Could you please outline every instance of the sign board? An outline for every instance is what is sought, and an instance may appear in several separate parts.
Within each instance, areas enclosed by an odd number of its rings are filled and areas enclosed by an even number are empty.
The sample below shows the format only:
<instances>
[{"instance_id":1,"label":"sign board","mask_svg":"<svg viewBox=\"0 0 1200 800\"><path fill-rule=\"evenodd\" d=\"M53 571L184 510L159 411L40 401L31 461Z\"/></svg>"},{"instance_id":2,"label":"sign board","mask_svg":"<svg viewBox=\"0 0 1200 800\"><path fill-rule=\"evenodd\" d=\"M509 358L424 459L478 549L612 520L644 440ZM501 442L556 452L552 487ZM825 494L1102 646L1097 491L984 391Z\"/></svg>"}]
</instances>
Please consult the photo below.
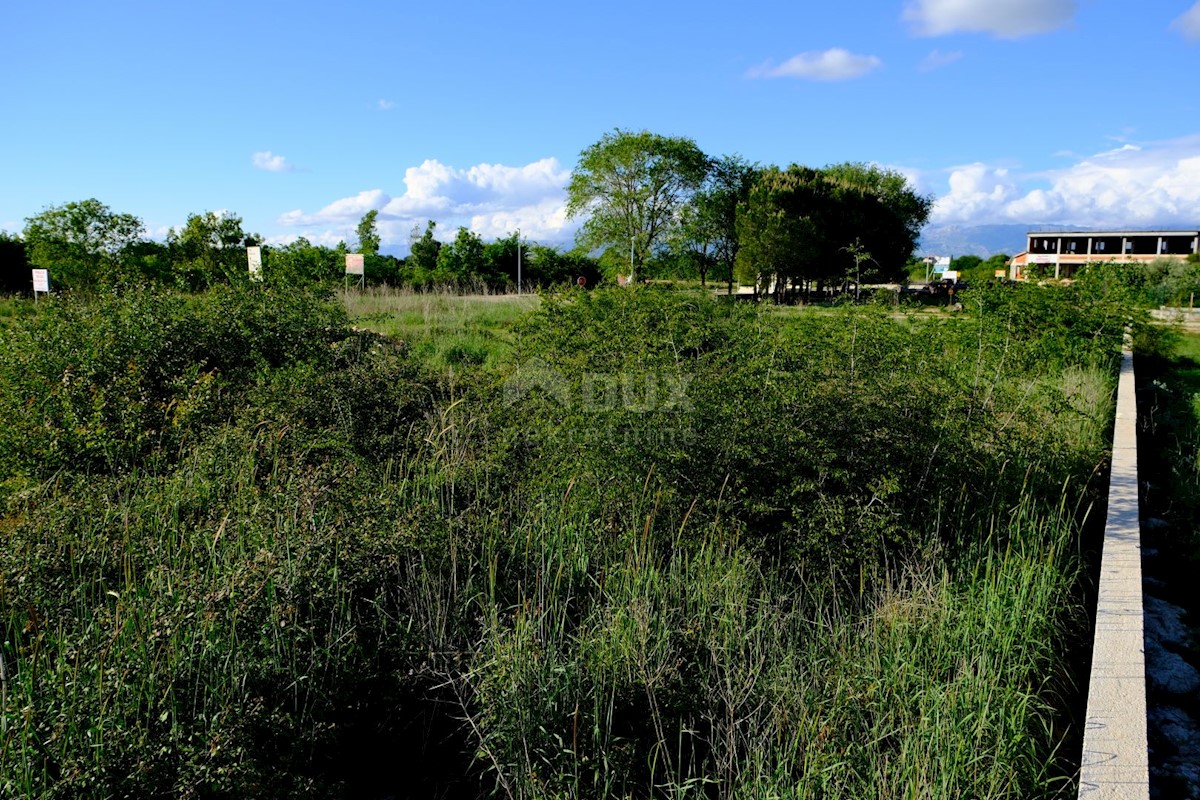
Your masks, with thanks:
<instances>
[{"instance_id":1,"label":"sign board","mask_svg":"<svg viewBox=\"0 0 1200 800\"><path fill-rule=\"evenodd\" d=\"M261 247L257 246L247 247L248 267L251 280L260 282L263 280L262 271L262 260Z\"/></svg>"},{"instance_id":2,"label":"sign board","mask_svg":"<svg viewBox=\"0 0 1200 800\"><path fill-rule=\"evenodd\" d=\"M957 281L959 277L958 271L954 270L943 270L943 278L948 280Z\"/></svg>"},{"instance_id":3,"label":"sign board","mask_svg":"<svg viewBox=\"0 0 1200 800\"><path fill-rule=\"evenodd\" d=\"M1036 264L1057 264L1058 254L1029 254L1027 257L1027 263Z\"/></svg>"},{"instance_id":4,"label":"sign board","mask_svg":"<svg viewBox=\"0 0 1200 800\"><path fill-rule=\"evenodd\" d=\"M33 289L35 293L50 293L49 273L47 269L32 269Z\"/></svg>"},{"instance_id":5,"label":"sign board","mask_svg":"<svg viewBox=\"0 0 1200 800\"><path fill-rule=\"evenodd\" d=\"M364 275L364 256L361 254L347 254L345 258L346 260L345 273L348 275Z\"/></svg>"},{"instance_id":6,"label":"sign board","mask_svg":"<svg viewBox=\"0 0 1200 800\"><path fill-rule=\"evenodd\" d=\"M938 257L935 259L933 268L935 272L944 272L950 268L951 262L951 257L945 256L947 257Z\"/></svg>"},{"instance_id":7,"label":"sign board","mask_svg":"<svg viewBox=\"0 0 1200 800\"><path fill-rule=\"evenodd\" d=\"M1001 269L995 269L994 272L994 278L1005 278L1007 274L1005 270Z\"/></svg>"}]
</instances>

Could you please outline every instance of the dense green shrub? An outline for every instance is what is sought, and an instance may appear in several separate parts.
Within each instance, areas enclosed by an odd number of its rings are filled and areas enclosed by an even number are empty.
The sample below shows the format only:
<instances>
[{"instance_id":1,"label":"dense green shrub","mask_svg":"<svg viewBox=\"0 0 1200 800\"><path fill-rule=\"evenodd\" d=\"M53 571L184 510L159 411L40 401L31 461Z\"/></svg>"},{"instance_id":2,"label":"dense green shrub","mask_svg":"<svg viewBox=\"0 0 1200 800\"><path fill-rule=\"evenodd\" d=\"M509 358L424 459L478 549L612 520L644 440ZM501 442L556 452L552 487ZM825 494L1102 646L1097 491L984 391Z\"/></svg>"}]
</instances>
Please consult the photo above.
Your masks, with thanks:
<instances>
[{"instance_id":1,"label":"dense green shrub","mask_svg":"<svg viewBox=\"0 0 1200 800\"><path fill-rule=\"evenodd\" d=\"M127 470L161 458L175 458L182 441L205 423L229 411L227 396L231 388L245 385L262 371L291 362L331 363L330 346L350 334L344 314L329 302L308 294L247 287L216 289L201 302L160 288L129 288L104 293L91 300L71 297L51 299L35 317L9 331L0 344L0 413L8 422L0 431L0 473L43 477L64 469L81 472Z\"/></svg>"},{"instance_id":2,"label":"dense green shrub","mask_svg":"<svg viewBox=\"0 0 1200 800\"><path fill-rule=\"evenodd\" d=\"M188 295L134 289L51 304L11 323L0 361L0 487L0 646L8 676L0 737L0 794L49 797L192 796L730 797L1048 796L1063 723L1052 702L1063 687L1063 641L1075 618L1077 507L1104 459L1114 357L1126 318L1099 289L968 295L962 315L896 318L883 306L783 312L687 293L640 289L554 293L514 331L512 355L446 344L433 373L406 344L351 328L343 312L322 297L264 286Z\"/></svg>"}]
</instances>

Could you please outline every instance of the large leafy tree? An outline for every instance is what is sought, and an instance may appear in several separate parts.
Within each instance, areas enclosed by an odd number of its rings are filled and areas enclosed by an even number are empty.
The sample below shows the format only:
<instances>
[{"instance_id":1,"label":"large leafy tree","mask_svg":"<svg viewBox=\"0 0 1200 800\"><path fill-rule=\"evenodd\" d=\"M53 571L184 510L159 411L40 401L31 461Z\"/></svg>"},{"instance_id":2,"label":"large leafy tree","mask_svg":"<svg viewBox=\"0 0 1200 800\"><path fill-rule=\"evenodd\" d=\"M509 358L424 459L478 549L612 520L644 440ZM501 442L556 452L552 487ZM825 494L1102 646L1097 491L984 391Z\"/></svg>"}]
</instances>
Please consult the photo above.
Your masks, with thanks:
<instances>
[{"instance_id":1,"label":"large leafy tree","mask_svg":"<svg viewBox=\"0 0 1200 800\"><path fill-rule=\"evenodd\" d=\"M726 280L731 294L734 277L734 267L741 244L737 229L737 205L746 202L761 170L736 154L712 160L705 183L684 210L679 239L683 249L695 264L703 286L709 270L715 268Z\"/></svg>"},{"instance_id":2,"label":"large leafy tree","mask_svg":"<svg viewBox=\"0 0 1200 800\"><path fill-rule=\"evenodd\" d=\"M778 297L790 283L802 280L822 280L830 266L826 263L829 247L825 234L832 202L818 170L793 165L785 171L773 166L763 171L743 202L738 205L737 222L739 248L736 255L739 278L753 282L762 291L772 284Z\"/></svg>"},{"instance_id":3,"label":"large leafy tree","mask_svg":"<svg viewBox=\"0 0 1200 800\"><path fill-rule=\"evenodd\" d=\"M871 165L841 164L819 170L793 165L786 170L771 168L763 172L745 200L739 204L738 227L741 250L738 256L739 273L765 285L773 280L777 291L794 282L864 282L901 279L931 207L931 198L915 193L901 173Z\"/></svg>"},{"instance_id":4,"label":"large leafy tree","mask_svg":"<svg viewBox=\"0 0 1200 800\"><path fill-rule=\"evenodd\" d=\"M932 209L933 198L916 192L902 173L875 165L849 162L825 167L820 172L831 186L841 211L836 218L837 225L831 228L835 246L843 253L843 264L853 260L848 251L856 242L871 253L871 279L894 280L902 278L906 272L905 265L915 249L921 232Z\"/></svg>"},{"instance_id":5,"label":"large leafy tree","mask_svg":"<svg viewBox=\"0 0 1200 800\"><path fill-rule=\"evenodd\" d=\"M144 229L142 221L133 215L115 213L104 204L93 198L78 202L70 202L60 206L52 206L27 219L23 235L29 260L33 266L51 270L55 282L73 288L89 288L114 279L121 273L123 251L141 239Z\"/></svg>"},{"instance_id":6,"label":"large leafy tree","mask_svg":"<svg viewBox=\"0 0 1200 800\"><path fill-rule=\"evenodd\" d=\"M636 280L648 257L679 223L681 209L704 182L710 161L690 138L657 135L647 131L633 132L617 129L583 151L567 187L569 217L586 217L576 241L590 250L612 248L620 252L630 251L632 275Z\"/></svg>"}]
</instances>

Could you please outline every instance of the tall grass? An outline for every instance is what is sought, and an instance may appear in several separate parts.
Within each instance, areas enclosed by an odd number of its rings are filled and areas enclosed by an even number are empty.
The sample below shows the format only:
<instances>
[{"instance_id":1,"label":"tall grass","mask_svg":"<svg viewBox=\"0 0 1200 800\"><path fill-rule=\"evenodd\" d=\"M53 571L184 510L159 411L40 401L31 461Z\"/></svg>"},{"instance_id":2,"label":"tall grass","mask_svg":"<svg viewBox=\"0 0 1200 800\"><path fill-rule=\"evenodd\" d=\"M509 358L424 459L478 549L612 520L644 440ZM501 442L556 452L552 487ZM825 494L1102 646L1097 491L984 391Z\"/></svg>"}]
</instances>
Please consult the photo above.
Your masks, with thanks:
<instances>
[{"instance_id":1,"label":"tall grass","mask_svg":"<svg viewBox=\"0 0 1200 800\"><path fill-rule=\"evenodd\" d=\"M633 795L751 797L1032 797L1056 793L1048 759L1058 742L1053 704L1064 689L1055 668L1065 628L1078 623L1080 609L1067 602L1077 570L1071 547L1075 523L1065 515L1044 516L1025 505L1005 521L1006 549L985 548L949 562L929 553L896 570L887 585L852 596L833 594L763 569L719 527L661 550L639 529L624 530L616 540L596 540L582 519L542 520L522 539L487 544L481 561L519 564L516 596L501 595L493 578L483 599L486 627L467 679L477 708L474 731L505 795L515 797L601 797Z\"/></svg>"},{"instance_id":2,"label":"tall grass","mask_svg":"<svg viewBox=\"0 0 1200 800\"><path fill-rule=\"evenodd\" d=\"M540 302L537 294L514 295L502 294L462 294L443 289L424 291L382 287L343 291L339 295L353 321L376 332L408 342L425 361L447 367L470 365L496 366L512 349L512 326Z\"/></svg>"},{"instance_id":3,"label":"tall grass","mask_svg":"<svg viewBox=\"0 0 1200 800\"><path fill-rule=\"evenodd\" d=\"M30 434L0 438L0 644L6 675L0 731L0 797L168 796L735 797L1049 797L1066 790L1057 751L1065 736L1063 644L1078 621L1076 535L1112 407L1105 334L1039 367L1046 341L981 318L898 325L877 311L776 318L691 295L633 291L543 298L530 316L512 306L493 319L457 297L381 296L351 315L409 307L412 346L351 329L342 311L315 298L250 293L192 298L121 294L54 311L0 346L0 388ZM557 369L570 392L595 375L686 375L687 403L667 408L565 406L552 396L509 402L502 385L522 358ZM510 349L448 380L447 361L420 349L416 332L434 338L475 325L520 333ZM136 399L139 449L128 448L118 390ZM209 391L194 393L196 341L204 343ZM24 348L51 318L61 325L35 359ZM83 434L59 408L88 409L93 425ZM643 435L669 426L695 435L673 443ZM37 404L43 388L62 402Z\"/></svg>"}]
</instances>

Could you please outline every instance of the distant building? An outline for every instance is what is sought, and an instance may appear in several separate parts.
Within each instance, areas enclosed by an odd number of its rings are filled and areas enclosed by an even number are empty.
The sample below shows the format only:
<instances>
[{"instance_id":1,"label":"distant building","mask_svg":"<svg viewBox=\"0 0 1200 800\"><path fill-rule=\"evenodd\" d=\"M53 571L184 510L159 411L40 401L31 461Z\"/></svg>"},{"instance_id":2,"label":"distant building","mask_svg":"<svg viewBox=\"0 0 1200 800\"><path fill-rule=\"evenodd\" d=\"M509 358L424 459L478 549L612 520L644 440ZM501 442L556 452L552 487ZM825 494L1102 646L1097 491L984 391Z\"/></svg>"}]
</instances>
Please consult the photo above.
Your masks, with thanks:
<instances>
[{"instance_id":1,"label":"distant building","mask_svg":"<svg viewBox=\"0 0 1200 800\"><path fill-rule=\"evenodd\" d=\"M1119 231L1032 231L1027 234L1027 249L1010 260L1010 277L1018 280L1028 277L1032 265L1053 266L1054 278L1071 278L1078 266L1099 262L1134 262L1147 263L1160 258L1185 259L1189 254L1200 253L1200 230Z\"/></svg>"}]
</instances>

